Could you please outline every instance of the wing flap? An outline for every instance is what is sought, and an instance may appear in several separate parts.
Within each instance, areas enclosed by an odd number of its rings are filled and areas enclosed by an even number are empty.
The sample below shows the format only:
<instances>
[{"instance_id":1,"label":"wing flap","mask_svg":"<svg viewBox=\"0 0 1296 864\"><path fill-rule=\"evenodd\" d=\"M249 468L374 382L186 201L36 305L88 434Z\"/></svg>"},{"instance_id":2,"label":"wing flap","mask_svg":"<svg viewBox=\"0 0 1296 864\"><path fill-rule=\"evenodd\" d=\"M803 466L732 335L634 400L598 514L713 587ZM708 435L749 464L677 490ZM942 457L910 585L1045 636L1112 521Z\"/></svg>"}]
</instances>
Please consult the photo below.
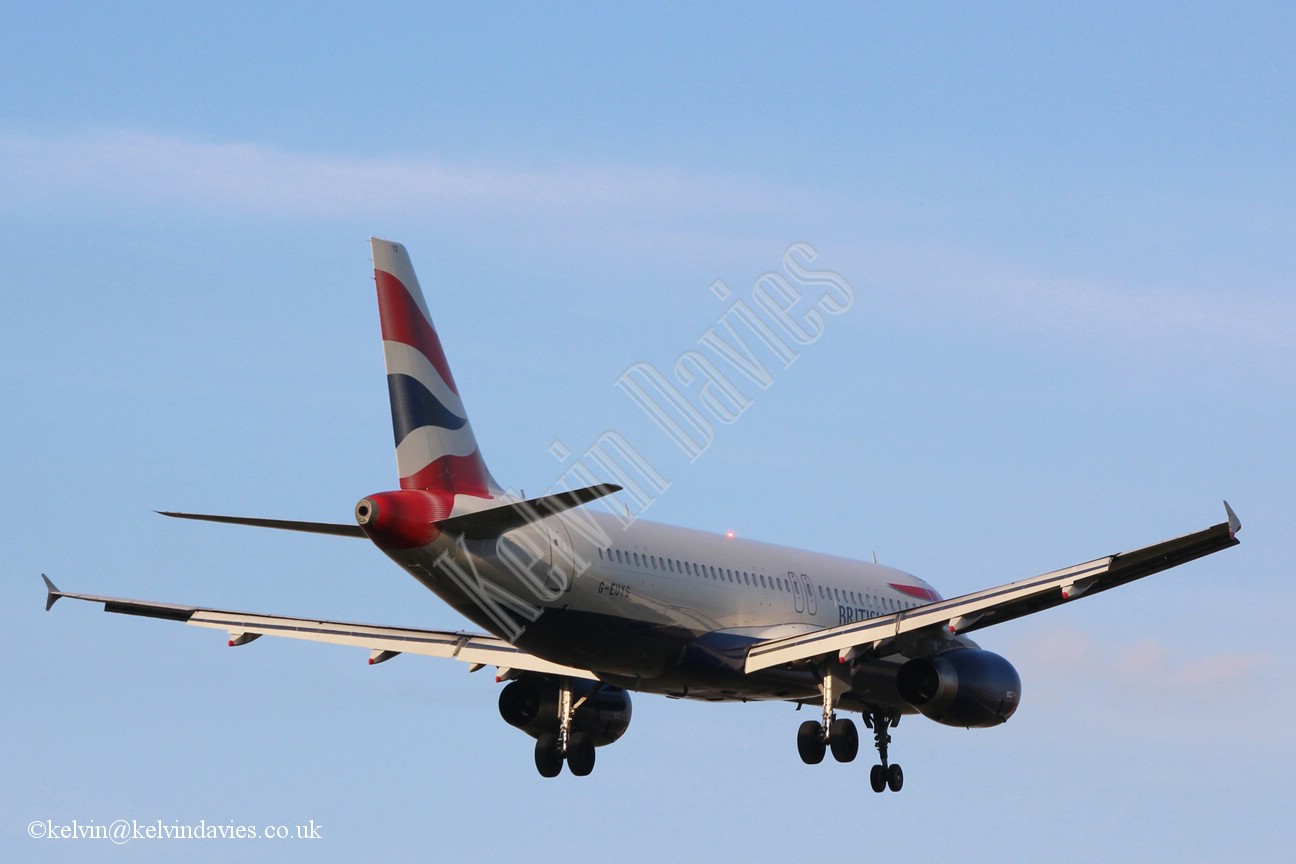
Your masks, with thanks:
<instances>
[{"instance_id":1,"label":"wing flap","mask_svg":"<svg viewBox=\"0 0 1296 864\"><path fill-rule=\"evenodd\" d=\"M365 648L374 656L388 657L403 653L454 659L478 667L489 664L500 668L596 680L592 672L552 662L528 653L502 639L484 634L371 625L233 611L60 591L47 577L43 576L48 591L47 610L62 597L103 604L105 611L178 621L195 626L228 631L231 643L242 644L258 636L273 636Z\"/></svg>"},{"instance_id":2,"label":"wing flap","mask_svg":"<svg viewBox=\"0 0 1296 864\"><path fill-rule=\"evenodd\" d=\"M1236 536L1242 525L1225 501L1227 521L1187 535L1037 576L889 615L800 635L758 643L750 648L744 668L748 673L780 665L824 657L863 648L877 651L895 637L927 629L963 634L1108 590L1238 544Z\"/></svg>"}]
</instances>

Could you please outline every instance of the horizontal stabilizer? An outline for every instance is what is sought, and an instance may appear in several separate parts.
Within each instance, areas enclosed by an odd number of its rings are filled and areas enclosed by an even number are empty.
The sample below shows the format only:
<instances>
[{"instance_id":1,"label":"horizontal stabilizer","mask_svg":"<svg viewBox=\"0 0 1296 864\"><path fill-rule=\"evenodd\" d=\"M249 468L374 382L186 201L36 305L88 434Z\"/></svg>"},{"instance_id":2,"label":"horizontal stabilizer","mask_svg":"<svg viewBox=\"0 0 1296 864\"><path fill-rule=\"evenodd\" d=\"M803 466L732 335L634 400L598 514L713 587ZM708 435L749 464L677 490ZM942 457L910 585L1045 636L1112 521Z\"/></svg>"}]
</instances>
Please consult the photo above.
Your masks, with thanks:
<instances>
[{"instance_id":1,"label":"horizontal stabilizer","mask_svg":"<svg viewBox=\"0 0 1296 864\"><path fill-rule=\"evenodd\" d=\"M356 538L366 538L364 532L358 525L270 519L161 511L156 511L161 515L176 518L232 524Z\"/></svg>"},{"instance_id":2,"label":"horizontal stabilizer","mask_svg":"<svg viewBox=\"0 0 1296 864\"><path fill-rule=\"evenodd\" d=\"M497 537L508 531L590 502L621 490L621 486L613 484L598 484L591 486L511 503L501 506L440 520L436 524L441 531L471 539L481 540Z\"/></svg>"}]
</instances>

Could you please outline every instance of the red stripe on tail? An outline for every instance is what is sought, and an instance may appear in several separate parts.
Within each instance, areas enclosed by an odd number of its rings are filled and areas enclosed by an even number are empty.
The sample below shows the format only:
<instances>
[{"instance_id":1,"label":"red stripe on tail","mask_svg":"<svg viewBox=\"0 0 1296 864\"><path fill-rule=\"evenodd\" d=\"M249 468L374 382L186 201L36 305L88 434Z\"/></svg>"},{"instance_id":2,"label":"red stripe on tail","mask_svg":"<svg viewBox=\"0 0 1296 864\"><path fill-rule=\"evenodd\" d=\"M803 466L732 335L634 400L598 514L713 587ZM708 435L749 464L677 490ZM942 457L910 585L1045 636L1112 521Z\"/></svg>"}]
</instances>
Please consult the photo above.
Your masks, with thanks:
<instances>
[{"instance_id":1,"label":"red stripe on tail","mask_svg":"<svg viewBox=\"0 0 1296 864\"><path fill-rule=\"evenodd\" d=\"M438 335L406 287L393 275L384 271L375 269L375 275L382 333L384 340L404 343L417 349L429 360L447 385L458 395L458 389L454 381Z\"/></svg>"}]
</instances>

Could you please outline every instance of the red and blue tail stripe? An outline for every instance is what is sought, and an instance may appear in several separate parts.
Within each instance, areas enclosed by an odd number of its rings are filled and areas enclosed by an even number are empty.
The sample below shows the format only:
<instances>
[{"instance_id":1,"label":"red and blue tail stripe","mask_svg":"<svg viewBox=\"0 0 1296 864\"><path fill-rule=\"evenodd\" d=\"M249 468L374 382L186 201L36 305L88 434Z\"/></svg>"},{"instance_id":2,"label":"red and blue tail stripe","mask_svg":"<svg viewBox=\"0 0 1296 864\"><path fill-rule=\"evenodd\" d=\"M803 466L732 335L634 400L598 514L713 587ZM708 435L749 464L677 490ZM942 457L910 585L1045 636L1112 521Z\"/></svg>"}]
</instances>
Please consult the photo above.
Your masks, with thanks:
<instances>
[{"instance_id":1,"label":"red and blue tail stripe","mask_svg":"<svg viewBox=\"0 0 1296 864\"><path fill-rule=\"evenodd\" d=\"M501 491L485 465L405 247L373 237L374 267L401 488L484 498L492 498Z\"/></svg>"}]
</instances>

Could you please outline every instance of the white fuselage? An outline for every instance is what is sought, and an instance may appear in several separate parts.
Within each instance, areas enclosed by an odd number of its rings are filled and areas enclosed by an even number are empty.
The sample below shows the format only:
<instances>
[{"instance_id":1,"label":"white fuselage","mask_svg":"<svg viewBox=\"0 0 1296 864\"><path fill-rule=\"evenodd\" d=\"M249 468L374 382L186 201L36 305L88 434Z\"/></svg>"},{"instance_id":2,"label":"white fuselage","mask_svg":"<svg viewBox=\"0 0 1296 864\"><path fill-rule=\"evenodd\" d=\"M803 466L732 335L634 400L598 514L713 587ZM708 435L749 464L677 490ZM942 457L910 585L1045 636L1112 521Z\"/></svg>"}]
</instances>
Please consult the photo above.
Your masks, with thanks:
<instances>
[{"instance_id":1,"label":"white fuselage","mask_svg":"<svg viewBox=\"0 0 1296 864\"><path fill-rule=\"evenodd\" d=\"M624 519L583 507L505 533L499 540L474 542L442 535L423 548L387 552L404 568L473 621L529 651L556 662L590 669L611 682L691 696L721 692L728 698L782 697L814 686L804 670L792 675L774 669L766 676L744 676L741 671L744 648L759 640L786 636L896 612L940 598L926 582L891 567L652 522Z\"/></svg>"}]
</instances>

